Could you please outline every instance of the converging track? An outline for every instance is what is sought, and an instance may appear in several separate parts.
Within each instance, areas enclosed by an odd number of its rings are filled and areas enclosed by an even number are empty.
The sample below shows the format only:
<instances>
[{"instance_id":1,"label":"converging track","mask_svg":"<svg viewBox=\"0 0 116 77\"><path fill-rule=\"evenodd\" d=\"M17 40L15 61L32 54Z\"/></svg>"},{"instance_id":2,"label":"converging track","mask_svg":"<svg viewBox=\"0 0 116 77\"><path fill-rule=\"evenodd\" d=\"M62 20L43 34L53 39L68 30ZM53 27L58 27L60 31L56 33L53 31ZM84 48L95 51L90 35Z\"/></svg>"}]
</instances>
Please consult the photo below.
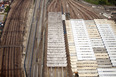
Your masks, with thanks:
<instances>
[{"instance_id":1,"label":"converging track","mask_svg":"<svg viewBox=\"0 0 116 77\"><path fill-rule=\"evenodd\" d=\"M74 0L51 0L51 1L48 6L47 9L48 12L62 12L68 15L65 16L70 15L69 18L70 19L79 19L90 20L102 18L100 17L95 13L90 8L79 3L78 1ZM67 47L66 45L67 50L66 49L68 62L69 65L65 68L60 68L54 67L56 68L48 68L47 65L45 71L46 69L45 73L46 71L45 76L46 77L54 77L52 76L57 77L72 77L72 73L70 68L70 64L69 59L70 61L69 57L70 58L68 55L69 55L68 52L69 54L68 49L68 45ZM66 43L65 41L66 44L67 46L67 41L66 41L67 37L66 35L68 34L66 34L65 36L66 40L65 38ZM46 57L47 55L47 49L46 51ZM46 38L46 42L47 44L47 40ZM47 30L46 33L48 32Z\"/></svg>"},{"instance_id":2,"label":"converging track","mask_svg":"<svg viewBox=\"0 0 116 77\"><path fill-rule=\"evenodd\" d=\"M48 8L48 12L61 12L61 11L63 7L63 12L65 13L69 13L70 14L70 18L73 19L86 19L84 20L96 19L101 18L96 14L88 7L81 4L77 1L73 0L51 0L53 1L49 4Z\"/></svg>"},{"instance_id":3,"label":"converging track","mask_svg":"<svg viewBox=\"0 0 116 77\"><path fill-rule=\"evenodd\" d=\"M33 0L15 0L12 4L5 24L2 36L0 40L0 77L23 77L24 75L24 73L22 67L23 67L21 63L22 63L22 59L23 45L23 38L25 31L26 24L27 14L30 8L31 4ZM91 9L86 6L84 6L77 1L73 0L52 0L52 2L48 5L47 10L49 12L60 12L63 10L64 13L69 13L71 19L86 19L84 20L96 19L101 18L96 14L91 10ZM37 54L38 52L37 56L31 54L33 59L32 67L32 71L31 76L33 75L34 76L41 76L42 74L46 74L45 77L54 75L54 77L60 76L61 77L68 77L68 68L56 68L50 69L52 68L47 68L46 63L46 59L44 57L44 54L47 54L46 53L46 51L41 53L43 54L40 58L38 58L38 54L40 55L40 49L37 50L35 49L36 52L34 52L35 55L37 51ZM34 39L35 42L43 42L42 46L43 44L44 46L44 42L42 41L41 41L44 37L44 35L42 35L44 29L43 22L45 26L45 22L47 25L47 17L45 18L43 14L46 12L45 8L46 8L44 4L47 3L47 0L42 0L42 7L40 7L40 10L42 11L39 12L41 16L40 17L36 22L40 21L39 23L39 27L37 28L38 32L35 31ZM45 61L38 64L39 59L41 60L41 57ZM39 70L39 74L38 72L37 75L34 74L37 73L33 71ZM33 49L35 48L34 45L34 44L32 45ZM46 66L44 70L43 68L43 63L45 67ZM36 19L36 14L40 15L37 13L35 13L35 17ZM38 45L37 45L39 49L39 43ZM41 52L42 51L42 47L40 47L41 48ZM27 60L27 65L29 61ZM42 69L43 71L45 73L42 73ZM33 41L30 42L34 43ZM39 8L38 6L37 10ZM45 21L46 18L46 22L43 21ZM43 39L46 40L46 39L47 38ZM35 28L34 31L36 28L35 26ZM40 36L41 34L41 37L38 36ZM28 56L30 57L29 54ZM38 34L39 31L39 35ZM36 38L35 37L36 34ZM41 20L40 19L41 17ZM40 23L41 22L41 25ZM45 27L46 29L46 26ZM40 29L42 30L39 30ZM47 31L46 32L47 34ZM32 34L33 36L33 33ZM31 46L31 43L30 44ZM33 50L32 51L33 53ZM39 53L38 51L39 50ZM35 40L36 39L36 41Z\"/></svg>"},{"instance_id":4,"label":"converging track","mask_svg":"<svg viewBox=\"0 0 116 77\"><path fill-rule=\"evenodd\" d=\"M24 32L25 26L26 28L25 22L27 18L26 16L28 11L29 11L30 5L31 0L15 0L11 6L11 8L8 15L4 28L2 36L0 42L1 40L0 45L0 53L1 53L0 55L2 56L2 60L0 60L0 77L23 77L24 75L22 69L21 62L22 64L21 60L22 56L20 55L22 55L22 51L23 47L22 45Z\"/></svg>"}]
</instances>

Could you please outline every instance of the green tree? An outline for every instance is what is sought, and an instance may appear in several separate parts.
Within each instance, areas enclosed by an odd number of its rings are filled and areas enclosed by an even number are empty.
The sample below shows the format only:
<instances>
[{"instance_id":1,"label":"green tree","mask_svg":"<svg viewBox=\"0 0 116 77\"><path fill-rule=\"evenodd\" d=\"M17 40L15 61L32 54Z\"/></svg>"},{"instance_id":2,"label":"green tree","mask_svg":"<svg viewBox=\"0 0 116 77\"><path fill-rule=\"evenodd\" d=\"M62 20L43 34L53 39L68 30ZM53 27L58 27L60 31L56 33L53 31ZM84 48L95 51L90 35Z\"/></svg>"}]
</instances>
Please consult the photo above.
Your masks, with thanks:
<instances>
[{"instance_id":1,"label":"green tree","mask_svg":"<svg viewBox=\"0 0 116 77\"><path fill-rule=\"evenodd\" d=\"M107 0L99 0L99 2L97 2L101 5L103 5L107 4Z\"/></svg>"},{"instance_id":2,"label":"green tree","mask_svg":"<svg viewBox=\"0 0 116 77\"><path fill-rule=\"evenodd\" d=\"M10 6L7 6L5 10L5 12L8 12L10 10Z\"/></svg>"},{"instance_id":3,"label":"green tree","mask_svg":"<svg viewBox=\"0 0 116 77\"><path fill-rule=\"evenodd\" d=\"M116 0L108 0L109 3L116 5Z\"/></svg>"}]
</instances>

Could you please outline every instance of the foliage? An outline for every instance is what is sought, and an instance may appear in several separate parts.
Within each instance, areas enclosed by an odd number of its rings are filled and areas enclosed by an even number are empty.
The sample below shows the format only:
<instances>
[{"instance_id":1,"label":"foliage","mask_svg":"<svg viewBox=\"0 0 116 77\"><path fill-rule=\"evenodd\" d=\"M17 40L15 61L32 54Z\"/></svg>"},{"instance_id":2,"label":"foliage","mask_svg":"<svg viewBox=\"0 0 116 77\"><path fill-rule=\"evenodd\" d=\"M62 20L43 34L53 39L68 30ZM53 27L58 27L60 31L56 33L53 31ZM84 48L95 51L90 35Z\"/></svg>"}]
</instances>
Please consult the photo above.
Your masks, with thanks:
<instances>
[{"instance_id":1,"label":"foliage","mask_svg":"<svg viewBox=\"0 0 116 77\"><path fill-rule=\"evenodd\" d=\"M114 5L116 5L116 0L108 0L108 2Z\"/></svg>"},{"instance_id":2,"label":"foliage","mask_svg":"<svg viewBox=\"0 0 116 77\"><path fill-rule=\"evenodd\" d=\"M99 0L99 2L97 2L101 5L103 5L107 4L107 0Z\"/></svg>"},{"instance_id":3,"label":"foliage","mask_svg":"<svg viewBox=\"0 0 116 77\"><path fill-rule=\"evenodd\" d=\"M10 6L7 6L5 10L5 12L8 12L10 10Z\"/></svg>"},{"instance_id":4,"label":"foliage","mask_svg":"<svg viewBox=\"0 0 116 77\"><path fill-rule=\"evenodd\" d=\"M103 5L116 5L116 1L114 0L83 0L85 1L93 4L100 5L98 4Z\"/></svg>"}]
</instances>

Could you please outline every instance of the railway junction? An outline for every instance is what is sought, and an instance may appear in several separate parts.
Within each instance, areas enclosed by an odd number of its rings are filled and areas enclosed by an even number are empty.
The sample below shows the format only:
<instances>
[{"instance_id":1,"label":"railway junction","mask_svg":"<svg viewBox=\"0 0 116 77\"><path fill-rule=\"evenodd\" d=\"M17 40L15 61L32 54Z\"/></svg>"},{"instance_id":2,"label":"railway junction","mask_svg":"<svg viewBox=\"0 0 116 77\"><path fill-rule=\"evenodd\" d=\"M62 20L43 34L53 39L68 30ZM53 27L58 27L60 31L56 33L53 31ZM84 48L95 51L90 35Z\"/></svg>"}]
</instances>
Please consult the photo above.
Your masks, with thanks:
<instances>
[{"instance_id":1,"label":"railway junction","mask_svg":"<svg viewBox=\"0 0 116 77\"><path fill-rule=\"evenodd\" d=\"M75 0L14 0L10 6L10 10L7 17L3 31L0 41L0 77L79 77L116 77L116 23L112 20L110 20L107 18L94 11L92 7L85 5L79 1Z\"/></svg>"}]
</instances>

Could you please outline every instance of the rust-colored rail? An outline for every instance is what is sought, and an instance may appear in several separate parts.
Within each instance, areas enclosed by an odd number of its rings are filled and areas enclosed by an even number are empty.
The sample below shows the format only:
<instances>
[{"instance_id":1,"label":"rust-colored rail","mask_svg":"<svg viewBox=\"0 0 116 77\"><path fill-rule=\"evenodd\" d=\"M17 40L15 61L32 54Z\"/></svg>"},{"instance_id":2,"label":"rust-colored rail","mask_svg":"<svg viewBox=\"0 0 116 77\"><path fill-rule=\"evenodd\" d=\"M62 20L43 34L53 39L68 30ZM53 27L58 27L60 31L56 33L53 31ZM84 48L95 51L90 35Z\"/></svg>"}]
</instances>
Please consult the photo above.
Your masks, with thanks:
<instances>
[{"instance_id":1,"label":"rust-colored rail","mask_svg":"<svg viewBox=\"0 0 116 77\"><path fill-rule=\"evenodd\" d=\"M0 55L2 55L2 60L0 60L0 77L23 77L24 75L22 69L21 63L22 53L22 45L24 32L25 26L26 28L25 22L27 18L26 16L29 10L30 6L30 4L31 0L15 0L11 6L11 8L8 15L4 28L2 36L0 40L1 41L0 44L0 53L3 53L1 54Z\"/></svg>"},{"instance_id":2,"label":"rust-colored rail","mask_svg":"<svg viewBox=\"0 0 116 77\"><path fill-rule=\"evenodd\" d=\"M63 8L64 13L70 13L70 17L73 19L83 19L87 20L96 19L100 18L97 14L93 12L90 8L86 6L81 4L74 0L52 0L51 4L49 4L48 8L48 12L61 12L61 5Z\"/></svg>"}]
</instances>

